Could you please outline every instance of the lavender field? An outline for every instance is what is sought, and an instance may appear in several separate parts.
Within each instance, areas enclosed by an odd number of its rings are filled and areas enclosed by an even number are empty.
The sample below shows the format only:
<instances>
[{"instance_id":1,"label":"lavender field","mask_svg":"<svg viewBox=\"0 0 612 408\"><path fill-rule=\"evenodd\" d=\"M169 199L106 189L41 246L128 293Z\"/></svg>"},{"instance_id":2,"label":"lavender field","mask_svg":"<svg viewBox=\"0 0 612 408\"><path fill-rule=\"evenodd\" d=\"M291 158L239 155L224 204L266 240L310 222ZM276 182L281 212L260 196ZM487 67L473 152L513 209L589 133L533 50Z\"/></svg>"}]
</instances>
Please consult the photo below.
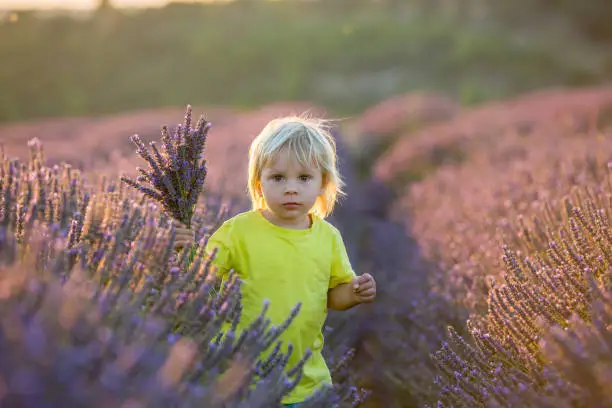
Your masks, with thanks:
<instances>
[{"instance_id":1,"label":"lavender field","mask_svg":"<svg viewBox=\"0 0 612 408\"><path fill-rule=\"evenodd\" d=\"M335 381L333 389L321 389L305 407L612 407L612 228L612 87L573 89L549 89L467 108L440 94L403 94L386 100L339 124L336 132L349 198L338 207L331 220L343 233L357 272L376 275L380 294L376 302L341 315L330 313L326 334L326 353ZM197 140L199 115L211 123L202 152L207 172L192 224L202 242L228 217L247 208L245 189L247 145L269 118L308 109L326 116L324 108L308 103L277 103L246 111L194 106L192 119L184 121L185 108L140 111L106 116L40 120L0 126L0 215L0 407L275 407L300 377L300 367L286 367L283 352L266 362L258 358L264 348L274 345L278 333L265 323L265 307L244 337L218 335L222 324L240 317L239 280L220 287L203 255L190 265L185 252L173 253L173 220L159 200L149 198L119 180L122 174L137 179L139 167L148 167L129 137L138 132L143 142L164 146L161 127L168 124L170 135L181 128L183 141ZM169 154L158 159L168 164Z\"/></svg>"}]
</instances>

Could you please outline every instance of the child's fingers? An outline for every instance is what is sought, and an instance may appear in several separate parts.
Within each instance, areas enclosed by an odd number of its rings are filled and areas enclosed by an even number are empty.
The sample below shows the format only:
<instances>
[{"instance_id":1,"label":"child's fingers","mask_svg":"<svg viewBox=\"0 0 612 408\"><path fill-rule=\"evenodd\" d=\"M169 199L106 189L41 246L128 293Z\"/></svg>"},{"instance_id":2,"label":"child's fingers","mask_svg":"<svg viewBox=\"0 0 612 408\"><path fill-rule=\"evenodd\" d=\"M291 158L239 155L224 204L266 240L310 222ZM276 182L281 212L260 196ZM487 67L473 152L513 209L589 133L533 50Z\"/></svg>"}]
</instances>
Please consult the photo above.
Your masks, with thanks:
<instances>
[{"instance_id":1,"label":"child's fingers","mask_svg":"<svg viewBox=\"0 0 612 408\"><path fill-rule=\"evenodd\" d=\"M186 239L177 238L174 242L174 245L179 245L183 246L187 244L189 241Z\"/></svg>"},{"instance_id":2,"label":"child's fingers","mask_svg":"<svg viewBox=\"0 0 612 408\"><path fill-rule=\"evenodd\" d=\"M374 284L370 283L367 284L363 286L368 286L363 288L360 287L360 290L356 292L357 296L362 299L371 297L375 297L376 293L376 289Z\"/></svg>"},{"instance_id":3,"label":"child's fingers","mask_svg":"<svg viewBox=\"0 0 612 408\"><path fill-rule=\"evenodd\" d=\"M371 281L372 279L371 275L367 273L366 273L362 275L361 275L357 278L359 285L364 284Z\"/></svg>"},{"instance_id":4,"label":"child's fingers","mask_svg":"<svg viewBox=\"0 0 612 408\"><path fill-rule=\"evenodd\" d=\"M374 288L374 284L370 281L367 282L359 285L359 286L356 290L357 293L362 293L366 291L371 290Z\"/></svg>"},{"instance_id":5,"label":"child's fingers","mask_svg":"<svg viewBox=\"0 0 612 408\"><path fill-rule=\"evenodd\" d=\"M195 234L191 230L183 228L177 228L175 236L174 245L176 247L184 247L193 244L195 241Z\"/></svg>"},{"instance_id":6,"label":"child's fingers","mask_svg":"<svg viewBox=\"0 0 612 408\"><path fill-rule=\"evenodd\" d=\"M374 295L376 292L375 288L371 287L372 288L369 288L360 292L359 294L362 296L367 296Z\"/></svg>"},{"instance_id":7,"label":"child's fingers","mask_svg":"<svg viewBox=\"0 0 612 408\"><path fill-rule=\"evenodd\" d=\"M195 236L194 232L189 229L183 228L177 228L175 231L175 239L179 239L183 240L187 239L188 240L193 240Z\"/></svg>"}]
</instances>

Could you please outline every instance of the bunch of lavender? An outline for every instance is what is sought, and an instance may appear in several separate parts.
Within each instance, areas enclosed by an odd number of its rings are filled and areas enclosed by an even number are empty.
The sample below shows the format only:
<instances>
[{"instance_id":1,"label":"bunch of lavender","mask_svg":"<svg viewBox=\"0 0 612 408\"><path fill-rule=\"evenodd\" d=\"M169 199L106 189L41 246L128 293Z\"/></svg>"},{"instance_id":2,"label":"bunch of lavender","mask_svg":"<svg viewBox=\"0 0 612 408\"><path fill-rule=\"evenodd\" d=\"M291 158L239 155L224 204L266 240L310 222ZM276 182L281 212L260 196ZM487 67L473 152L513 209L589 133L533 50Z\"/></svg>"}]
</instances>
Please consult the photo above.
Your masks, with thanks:
<instances>
[{"instance_id":1,"label":"bunch of lavender","mask_svg":"<svg viewBox=\"0 0 612 408\"><path fill-rule=\"evenodd\" d=\"M206 163L202 156L210 124L202 116L194 128L191 127L192 112L189 104L186 110L183 124L178 126L173 136L169 135L167 126L162 126L161 153L154 142L149 142L154 155L152 156L138 135L133 135L130 140L138 147L137 152L149 165L148 170L138 167L139 174L136 181L124 176L120 180L161 204L162 208L174 218L190 228L193 214L207 174ZM141 182L150 183L151 187L141 184Z\"/></svg>"}]
</instances>

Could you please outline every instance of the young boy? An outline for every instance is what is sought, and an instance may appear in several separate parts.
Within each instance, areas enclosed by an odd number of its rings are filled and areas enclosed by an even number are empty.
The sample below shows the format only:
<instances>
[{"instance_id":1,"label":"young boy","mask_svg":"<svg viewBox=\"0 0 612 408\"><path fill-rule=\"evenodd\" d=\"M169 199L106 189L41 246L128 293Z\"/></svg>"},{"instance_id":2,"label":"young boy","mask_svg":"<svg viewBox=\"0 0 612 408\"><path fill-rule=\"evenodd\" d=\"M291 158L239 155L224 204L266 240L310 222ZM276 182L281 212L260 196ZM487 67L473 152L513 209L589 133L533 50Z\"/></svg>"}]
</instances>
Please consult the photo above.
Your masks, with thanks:
<instances>
[{"instance_id":1,"label":"young boy","mask_svg":"<svg viewBox=\"0 0 612 408\"><path fill-rule=\"evenodd\" d=\"M264 300L270 300L268 315L273 325L282 324L298 301L302 303L299 314L280 338L286 346L289 341L294 347L288 366L295 366L308 348L313 354L305 365L303 378L298 385L282 402L287 406L296 407L324 383L331 384L331 375L321 353L323 346L322 328L329 309L345 310L361 303L372 302L376 295L375 279L367 273L357 277L350 263L340 232L324 219L332 211L343 186L337 167L336 148L334 139L320 121L291 116L271 121L252 142L249 153L248 188L252 204L252 210L237 215L222 224L208 240L206 251L209 255L215 247L217 251L213 262L222 278L226 277L231 269L238 273L242 283L243 309L241 323L243 327L259 315ZM193 233L180 227L177 231L177 247L193 242Z\"/></svg>"}]
</instances>

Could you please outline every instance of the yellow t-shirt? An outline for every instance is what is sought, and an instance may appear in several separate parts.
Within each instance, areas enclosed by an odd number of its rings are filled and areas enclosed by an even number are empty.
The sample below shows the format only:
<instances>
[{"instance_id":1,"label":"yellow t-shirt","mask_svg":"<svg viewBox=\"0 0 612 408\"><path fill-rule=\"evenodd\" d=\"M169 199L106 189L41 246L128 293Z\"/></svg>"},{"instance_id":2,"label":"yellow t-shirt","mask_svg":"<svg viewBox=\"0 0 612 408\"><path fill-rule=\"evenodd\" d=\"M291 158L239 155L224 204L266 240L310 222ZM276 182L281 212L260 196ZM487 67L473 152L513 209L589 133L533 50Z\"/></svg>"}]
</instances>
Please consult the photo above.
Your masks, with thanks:
<instances>
[{"instance_id":1,"label":"yellow t-shirt","mask_svg":"<svg viewBox=\"0 0 612 408\"><path fill-rule=\"evenodd\" d=\"M268 299L270 303L266 317L270 318L272 325L280 325L289 315L291 310L298 302L302 302L300 312L280 338L285 352L288 341L294 346L286 369L291 369L303 356L307 348L313 353L303 369L303 377L297 387L282 400L284 404L302 402L314 391L325 383L331 384L331 375L321 353L324 341L322 328L327 315L327 291L340 284L349 282L355 277L340 232L328 222L313 215L311 228L299 230L280 227L268 221L260 211L252 210L240 214L226 221L210 237L206 246L207 254L217 247L214 262L222 278L226 277L230 269L234 269L242 281L241 293L243 307L239 330L245 327L261 313L264 300Z\"/></svg>"}]
</instances>

